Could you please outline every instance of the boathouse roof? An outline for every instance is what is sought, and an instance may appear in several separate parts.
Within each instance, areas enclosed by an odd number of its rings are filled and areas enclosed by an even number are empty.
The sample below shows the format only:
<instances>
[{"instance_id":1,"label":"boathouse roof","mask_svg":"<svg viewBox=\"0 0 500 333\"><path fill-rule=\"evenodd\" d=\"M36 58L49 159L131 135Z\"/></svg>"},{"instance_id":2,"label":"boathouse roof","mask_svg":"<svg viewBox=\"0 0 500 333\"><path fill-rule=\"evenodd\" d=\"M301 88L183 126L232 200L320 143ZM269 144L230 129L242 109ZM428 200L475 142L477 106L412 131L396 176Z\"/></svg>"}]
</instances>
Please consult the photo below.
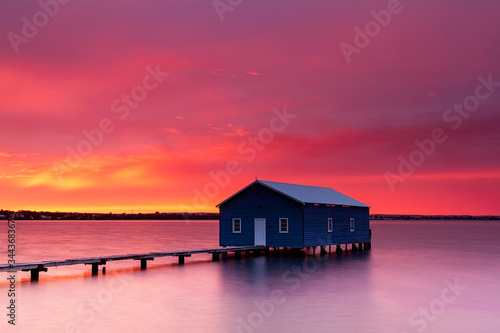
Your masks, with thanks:
<instances>
[{"instance_id":1,"label":"boathouse roof","mask_svg":"<svg viewBox=\"0 0 500 333\"><path fill-rule=\"evenodd\" d=\"M217 205L217 208L245 190L255 184L260 184L269 188L302 204L322 204L341 205L361 207L369 207L369 206L330 188L314 186L310 186L261 180L256 180Z\"/></svg>"}]
</instances>

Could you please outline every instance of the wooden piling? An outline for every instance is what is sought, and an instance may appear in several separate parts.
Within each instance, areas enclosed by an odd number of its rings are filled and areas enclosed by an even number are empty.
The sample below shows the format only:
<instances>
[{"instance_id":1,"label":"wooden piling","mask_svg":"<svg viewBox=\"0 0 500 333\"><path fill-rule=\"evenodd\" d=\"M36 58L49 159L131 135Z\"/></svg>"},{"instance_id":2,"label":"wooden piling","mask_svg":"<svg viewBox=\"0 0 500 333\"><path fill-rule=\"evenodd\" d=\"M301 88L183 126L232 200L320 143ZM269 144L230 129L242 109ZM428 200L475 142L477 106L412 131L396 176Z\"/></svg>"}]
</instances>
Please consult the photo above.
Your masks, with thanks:
<instances>
[{"instance_id":1,"label":"wooden piling","mask_svg":"<svg viewBox=\"0 0 500 333\"><path fill-rule=\"evenodd\" d=\"M82 260L78 262L85 264L83 265L91 265L91 275L93 276L97 276L99 271L99 265L105 265L106 263L106 259L103 258L97 259L98 258L92 259L89 258L88 260Z\"/></svg>"},{"instance_id":2,"label":"wooden piling","mask_svg":"<svg viewBox=\"0 0 500 333\"><path fill-rule=\"evenodd\" d=\"M185 262L185 257L190 257L191 255L192 254L184 253L178 253L174 255L178 257L178 263L179 265L183 265Z\"/></svg>"},{"instance_id":3,"label":"wooden piling","mask_svg":"<svg viewBox=\"0 0 500 333\"><path fill-rule=\"evenodd\" d=\"M93 263L92 266L92 276L96 276L98 275L99 265L98 263Z\"/></svg>"},{"instance_id":4,"label":"wooden piling","mask_svg":"<svg viewBox=\"0 0 500 333\"><path fill-rule=\"evenodd\" d=\"M31 270L31 282L34 282L39 280L39 270L34 269L36 270Z\"/></svg>"},{"instance_id":5,"label":"wooden piling","mask_svg":"<svg viewBox=\"0 0 500 333\"><path fill-rule=\"evenodd\" d=\"M142 270L146 270L147 268L147 261L150 260L154 260L154 257L146 257L148 258L142 257L144 258L137 258L133 260L140 260L140 269Z\"/></svg>"},{"instance_id":6,"label":"wooden piling","mask_svg":"<svg viewBox=\"0 0 500 333\"><path fill-rule=\"evenodd\" d=\"M49 270L40 264L39 264L35 267L37 268L29 269L22 269L22 271L29 271L30 273L31 282L37 282L39 279L39 272L41 271L46 272Z\"/></svg>"}]
</instances>

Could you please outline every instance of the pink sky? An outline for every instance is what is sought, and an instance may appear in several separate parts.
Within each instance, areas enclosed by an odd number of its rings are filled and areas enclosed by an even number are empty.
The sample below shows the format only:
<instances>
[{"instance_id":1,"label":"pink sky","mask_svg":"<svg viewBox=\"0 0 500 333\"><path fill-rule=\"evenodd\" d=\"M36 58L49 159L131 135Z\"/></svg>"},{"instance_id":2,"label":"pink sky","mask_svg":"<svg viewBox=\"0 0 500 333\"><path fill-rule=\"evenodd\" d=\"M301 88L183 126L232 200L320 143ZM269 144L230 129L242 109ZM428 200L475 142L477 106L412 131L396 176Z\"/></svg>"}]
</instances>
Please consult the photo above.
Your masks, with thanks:
<instances>
[{"instance_id":1,"label":"pink sky","mask_svg":"<svg viewBox=\"0 0 500 333\"><path fill-rule=\"evenodd\" d=\"M330 187L372 206L371 213L472 214L500 214L498 206L500 182L500 23L500 1L333 1L323 0L231 1L230 10L218 13L212 1L68 1L44 0L40 2L11 2L0 13L0 120L2 127L0 134L0 209L115 212L188 211L216 211L215 205L256 178L260 179ZM340 46L349 44L356 52L346 55ZM440 133L438 142L429 143L436 128ZM465 110L454 112L453 106L466 103ZM401 165L401 159L414 164L410 170ZM356 36L356 26L369 36ZM426 142L422 153L415 141ZM77 152L68 159L68 150Z\"/></svg>"}]
</instances>

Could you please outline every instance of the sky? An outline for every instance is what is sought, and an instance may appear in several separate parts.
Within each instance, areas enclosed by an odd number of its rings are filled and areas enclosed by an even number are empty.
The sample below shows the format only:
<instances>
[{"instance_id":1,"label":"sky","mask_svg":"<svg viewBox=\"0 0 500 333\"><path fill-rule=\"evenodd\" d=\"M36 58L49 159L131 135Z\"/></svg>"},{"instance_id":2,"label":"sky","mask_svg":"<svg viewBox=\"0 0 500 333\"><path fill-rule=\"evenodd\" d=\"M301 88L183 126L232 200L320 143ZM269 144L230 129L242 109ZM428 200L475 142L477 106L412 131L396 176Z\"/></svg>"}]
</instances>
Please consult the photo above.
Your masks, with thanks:
<instances>
[{"instance_id":1,"label":"sky","mask_svg":"<svg viewBox=\"0 0 500 333\"><path fill-rule=\"evenodd\" d=\"M467 1L463 0L285 0L137 0L81 0L1 1L0 30L0 208L14 210L129 213L134 212L217 212L217 204L256 179L329 187L371 206L370 213L407 214L500 214L500 61L500 3L496 0Z\"/></svg>"}]
</instances>

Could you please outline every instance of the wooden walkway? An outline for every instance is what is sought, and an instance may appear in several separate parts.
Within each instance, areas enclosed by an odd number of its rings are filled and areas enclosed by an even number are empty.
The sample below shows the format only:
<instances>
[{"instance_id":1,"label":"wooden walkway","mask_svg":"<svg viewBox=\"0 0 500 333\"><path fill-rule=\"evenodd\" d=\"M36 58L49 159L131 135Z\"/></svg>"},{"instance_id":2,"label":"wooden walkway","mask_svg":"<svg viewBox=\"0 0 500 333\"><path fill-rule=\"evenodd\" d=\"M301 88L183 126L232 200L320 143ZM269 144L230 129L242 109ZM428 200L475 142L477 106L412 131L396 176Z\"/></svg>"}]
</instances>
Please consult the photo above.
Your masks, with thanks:
<instances>
[{"instance_id":1,"label":"wooden walkway","mask_svg":"<svg viewBox=\"0 0 500 333\"><path fill-rule=\"evenodd\" d=\"M212 254L212 261L220 261L220 255L225 255L229 252L234 252L236 257L240 257L242 252L255 252L268 251L270 248L263 246L246 246L242 247L227 247L219 248L199 249L183 251L152 252L148 253L106 256L62 260L22 263L17 263L12 265L4 264L0 264L0 271L12 272L21 271L31 271L31 281L38 281L40 271L47 272L48 268L53 267L74 265L81 264L92 266L92 275L98 275L99 265L105 265L108 261L131 260L140 260L141 264L141 269L147 269L147 260L152 260L159 257L178 257L179 264L184 264L184 258L189 257L194 254Z\"/></svg>"},{"instance_id":2,"label":"wooden walkway","mask_svg":"<svg viewBox=\"0 0 500 333\"><path fill-rule=\"evenodd\" d=\"M212 261L219 261L221 255L226 255L230 252L234 252L236 258L240 258L243 251L248 255L252 253L260 253L264 251L268 254L272 248L275 254L280 253L280 248L261 246L245 246L235 247L225 247L179 251L153 252L137 254L133 254L106 256L48 261L10 264L0 264L0 272L4 272L13 273L19 271L29 271L31 274L31 282L38 281L40 272L47 272L48 268L53 267L83 264L92 266L92 275L98 275L99 266L111 261L128 260L136 260L140 261L140 266L143 270L147 268L147 261L160 257L178 257L178 262L181 266L185 261L185 257L190 257L194 254L212 254ZM337 246L335 251L338 255L343 252L340 244L329 245L320 246L320 255L333 252L331 250L332 246ZM356 251L365 249L367 250L371 248L371 242L365 242L361 243L350 243L352 251ZM299 250L304 255L306 248L291 248L291 250ZM315 255L316 246L312 247L313 255ZM341 244L345 246L345 251L348 251L348 244ZM283 248L284 253L288 252L288 248ZM326 246L330 249L326 251Z\"/></svg>"}]
</instances>

